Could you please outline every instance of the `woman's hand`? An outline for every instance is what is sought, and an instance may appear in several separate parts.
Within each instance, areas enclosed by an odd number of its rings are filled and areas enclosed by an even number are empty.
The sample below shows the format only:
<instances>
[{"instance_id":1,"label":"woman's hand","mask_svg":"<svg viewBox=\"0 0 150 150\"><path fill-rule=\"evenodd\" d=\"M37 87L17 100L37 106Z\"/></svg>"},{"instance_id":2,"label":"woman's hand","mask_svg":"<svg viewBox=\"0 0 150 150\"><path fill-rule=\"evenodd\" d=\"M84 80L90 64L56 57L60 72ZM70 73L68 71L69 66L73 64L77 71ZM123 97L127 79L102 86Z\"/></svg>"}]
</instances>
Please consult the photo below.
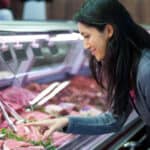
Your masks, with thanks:
<instances>
[{"instance_id":1,"label":"woman's hand","mask_svg":"<svg viewBox=\"0 0 150 150\"><path fill-rule=\"evenodd\" d=\"M43 138L42 137L43 140L48 138L48 136L50 136L53 132L61 129L66 126L67 126L67 125L69 121L67 117L61 117L63 118L50 119L38 121L26 123L25 125L30 126L34 126L47 127L47 130L44 131Z\"/></svg>"}]
</instances>

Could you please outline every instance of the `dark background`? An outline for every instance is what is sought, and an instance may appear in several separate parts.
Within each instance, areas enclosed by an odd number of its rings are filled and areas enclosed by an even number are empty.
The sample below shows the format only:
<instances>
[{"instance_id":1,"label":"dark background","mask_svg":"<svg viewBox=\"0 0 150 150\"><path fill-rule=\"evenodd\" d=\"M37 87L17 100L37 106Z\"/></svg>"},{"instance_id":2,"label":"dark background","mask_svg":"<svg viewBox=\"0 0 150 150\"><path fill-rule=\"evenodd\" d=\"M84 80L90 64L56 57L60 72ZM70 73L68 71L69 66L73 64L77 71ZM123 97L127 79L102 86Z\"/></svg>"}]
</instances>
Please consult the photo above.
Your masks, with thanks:
<instances>
[{"instance_id":1,"label":"dark background","mask_svg":"<svg viewBox=\"0 0 150 150\"><path fill-rule=\"evenodd\" d=\"M85 0L46 0L46 8L47 20L56 19L72 19L73 14L77 11L83 2ZM137 23L148 24L150 24L150 0L120 0L120 1L128 10L134 19ZM12 0L11 3L10 8L12 9L14 17L17 20L22 20L23 6L25 1L23 0Z\"/></svg>"}]
</instances>

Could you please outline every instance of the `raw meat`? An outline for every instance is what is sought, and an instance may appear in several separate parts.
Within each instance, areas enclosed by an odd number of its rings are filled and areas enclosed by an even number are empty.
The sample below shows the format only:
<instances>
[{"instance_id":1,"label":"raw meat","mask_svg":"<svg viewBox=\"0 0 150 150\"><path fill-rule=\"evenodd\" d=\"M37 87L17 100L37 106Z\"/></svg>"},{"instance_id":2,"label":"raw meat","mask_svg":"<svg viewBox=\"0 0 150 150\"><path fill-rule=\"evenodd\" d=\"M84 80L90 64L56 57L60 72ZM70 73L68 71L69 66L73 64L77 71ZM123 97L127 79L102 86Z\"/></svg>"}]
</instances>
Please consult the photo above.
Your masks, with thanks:
<instances>
[{"instance_id":1,"label":"raw meat","mask_svg":"<svg viewBox=\"0 0 150 150\"><path fill-rule=\"evenodd\" d=\"M11 150L15 150L16 148L25 147L31 146L31 144L26 142L18 141L10 139L8 139L4 141L3 147L6 147L10 149Z\"/></svg>"},{"instance_id":2,"label":"raw meat","mask_svg":"<svg viewBox=\"0 0 150 150\"><path fill-rule=\"evenodd\" d=\"M8 103L9 105L15 109L23 108L24 107L28 105L29 101L33 99L36 95L36 94L26 89L19 87L17 87L13 86L1 91L0 94L1 99Z\"/></svg>"},{"instance_id":3,"label":"raw meat","mask_svg":"<svg viewBox=\"0 0 150 150\"><path fill-rule=\"evenodd\" d=\"M4 142L3 140L0 140L0 150L1 150Z\"/></svg>"}]
</instances>

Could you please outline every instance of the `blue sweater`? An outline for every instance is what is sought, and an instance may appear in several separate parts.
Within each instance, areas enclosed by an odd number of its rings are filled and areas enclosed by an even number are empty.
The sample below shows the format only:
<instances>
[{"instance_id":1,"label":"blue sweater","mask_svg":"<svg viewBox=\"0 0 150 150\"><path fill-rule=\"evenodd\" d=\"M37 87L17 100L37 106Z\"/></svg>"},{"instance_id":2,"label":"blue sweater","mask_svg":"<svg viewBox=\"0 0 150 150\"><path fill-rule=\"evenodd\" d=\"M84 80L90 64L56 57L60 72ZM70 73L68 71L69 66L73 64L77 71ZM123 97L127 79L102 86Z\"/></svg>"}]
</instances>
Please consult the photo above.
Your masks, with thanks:
<instances>
[{"instance_id":1,"label":"blue sweater","mask_svg":"<svg viewBox=\"0 0 150 150\"><path fill-rule=\"evenodd\" d=\"M111 112L106 112L94 117L80 117L70 116L69 119L69 123L65 132L68 133L81 134L94 135L107 133L119 131L125 122L129 115L132 110L131 104L129 101L128 108L122 115L115 115ZM145 50L142 55L139 64L138 69L136 83L137 81L137 90L136 101L135 105L136 109L140 115L141 119L148 125L150 125L150 78L150 50L147 51Z\"/></svg>"}]
</instances>

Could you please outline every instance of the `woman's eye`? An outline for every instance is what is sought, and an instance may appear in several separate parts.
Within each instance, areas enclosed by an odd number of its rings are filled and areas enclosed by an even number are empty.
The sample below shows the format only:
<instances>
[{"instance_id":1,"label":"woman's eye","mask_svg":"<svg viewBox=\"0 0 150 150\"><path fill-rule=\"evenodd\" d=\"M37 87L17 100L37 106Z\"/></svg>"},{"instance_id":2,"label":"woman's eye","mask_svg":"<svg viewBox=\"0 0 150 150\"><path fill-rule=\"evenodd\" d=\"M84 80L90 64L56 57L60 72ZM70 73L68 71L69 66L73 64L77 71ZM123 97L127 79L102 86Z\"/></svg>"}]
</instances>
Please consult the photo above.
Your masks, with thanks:
<instances>
[{"instance_id":1,"label":"woman's eye","mask_svg":"<svg viewBox=\"0 0 150 150\"><path fill-rule=\"evenodd\" d=\"M87 38L85 39L89 38L89 35L85 35L84 38Z\"/></svg>"}]
</instances>

